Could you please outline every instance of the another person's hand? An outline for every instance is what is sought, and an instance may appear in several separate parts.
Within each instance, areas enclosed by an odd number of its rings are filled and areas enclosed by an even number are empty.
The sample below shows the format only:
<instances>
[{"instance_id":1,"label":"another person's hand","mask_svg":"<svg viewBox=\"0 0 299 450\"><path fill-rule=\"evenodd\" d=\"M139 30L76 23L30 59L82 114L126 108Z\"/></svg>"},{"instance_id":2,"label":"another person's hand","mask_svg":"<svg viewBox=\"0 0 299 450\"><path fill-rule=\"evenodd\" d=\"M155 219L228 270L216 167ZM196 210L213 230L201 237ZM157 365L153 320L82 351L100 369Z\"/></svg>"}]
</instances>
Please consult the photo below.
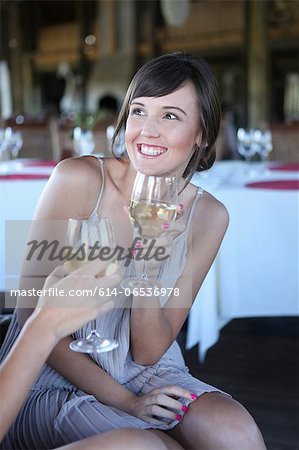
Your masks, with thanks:
<instances>
[{"instance_id":1,"label":"another person's hand","mask_svg":"<svg viewBox=\"0 0 299 450\"><path fill-rule=\"evenodd\" d=\"M135 397L131 406L131 413L138 418L155 425L167 422L168 419L170 422L176 420L180 421L182 419L183 415L188 409L178 398L185 398L194 401L198 397L187 390L177 386L166 386L164 387L155 389L144 395Z\"/></svg>"},{"instance_id":2,"label":"another person's hand","mask_svg":"<svg viewBox=\"0 0 299 450\"><path fill-rule=\"evenodd\" d=\"M108 261L104 261L94 260L86 263L76 270L67 275L65 266L58 266L47 278L43 287L43 294L40 298L31 319L37 318L45 320L45 326L50 327L53 331L56 339L58 340L65 336L70 334L81 327L89 321L110 310L114 305L111 297L105 295L110 289L112 290L120 281L117 265Z\"/></svg>"}]
</instances>

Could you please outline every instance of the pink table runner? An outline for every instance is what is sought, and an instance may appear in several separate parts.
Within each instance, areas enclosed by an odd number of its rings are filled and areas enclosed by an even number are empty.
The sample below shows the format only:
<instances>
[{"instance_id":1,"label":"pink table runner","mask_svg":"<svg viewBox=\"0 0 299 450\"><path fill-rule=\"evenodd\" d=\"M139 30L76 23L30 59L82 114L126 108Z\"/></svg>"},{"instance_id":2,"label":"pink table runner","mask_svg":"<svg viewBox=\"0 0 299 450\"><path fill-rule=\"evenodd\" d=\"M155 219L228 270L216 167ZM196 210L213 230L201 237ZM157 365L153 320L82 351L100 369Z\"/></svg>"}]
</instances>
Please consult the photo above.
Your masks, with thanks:
<instances>
[{"instance_id":1,"label":"pink table runner","mask_svg":"<svg viewBox=\"0 0 299 450\"><path fill-rule=\"evenodd\" d=\"M269 167L269 170L278 171L299 171L299 163L290 163L286 164L283 164L275 166Z\"/></svg>"},{"instance_id":2,"label":"pink table runner","mask_svg":"<svg viewBox=\"0 0 299 450\"><path fill-rule=\"evenodd\" d=\"M50 176L50 174L29 174L25 173L27 174L12 174L0 175L0 181L3 180L11 180L9 181L16 180L31 180L48 179Z\"/></svg>"},{"instance_id":3,"label":"pink table runner","mask_svg":"<svg viewBox=\"0 0 299 450\"><path fill-rule=\"evenodd\" d=\"M53 160L39 160L37 161L27 161L29 162L24 161L23 164L24 166L29 167L54 167L56 166L58 162Z\"/></svg>"},{"instance_id":4,"label":"pink table runner","mask_svg":"<svg viewBox=\"0 0 299 450\"><path fill-rule=\"evenodd\" d=\"M244 186L251 188L264 189L285 190L298 190L299 188L299 180L268 180L270 181L266 181L252 182L247 184Z\"/></svg>"}]
</instances>

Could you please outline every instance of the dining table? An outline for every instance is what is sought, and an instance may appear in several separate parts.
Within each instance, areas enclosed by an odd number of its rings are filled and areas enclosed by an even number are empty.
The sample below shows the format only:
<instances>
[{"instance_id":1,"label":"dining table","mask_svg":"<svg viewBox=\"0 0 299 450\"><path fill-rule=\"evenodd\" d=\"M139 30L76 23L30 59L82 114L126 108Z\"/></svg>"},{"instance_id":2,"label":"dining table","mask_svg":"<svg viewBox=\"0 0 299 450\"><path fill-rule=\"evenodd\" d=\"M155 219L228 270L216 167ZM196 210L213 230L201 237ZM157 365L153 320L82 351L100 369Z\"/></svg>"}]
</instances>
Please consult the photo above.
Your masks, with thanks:
<instances>
[{"instance_id":1,"label":"dining table","mask_svg":"<svg viewBox=\"0 0 299 450\"><path fill-rule=\"evenodd\" d=\"M298 234L299 204L299 164L293 163L272 162L267 164L261 162L219 161L207 172L196 172L192 179L193 184L201 187L213 195L224 204L229 214L229 225L218 254L196 297L188 318L186 349L198 344L199 361L204 361L207 350L217 343L222 327L233 319L255 317L290 316L299 316L299 294L298 290L299 278L298 264L299 246Z\"/></svg>"},{"instance_id":2,"label":"dining table","mask_svg":"<svg viewBox=\"0 0 299 450\"><path fill-rule=\"evenodd\" d=\"M23 253L29 229L37 203L46 184L57 162L53 161L25 158L0 162L0 292L9 293L10 289L16 289L18 285ZM14 300L7 294L5 304L6 307L12 307Z\"/></svg>"},{"instance_id":3,"label":"dining table","mask_svg":"<svg viewBox=\"0 0 299 450\"><path fill-rule=\"evenodd\" d=\"M197 345L199 361L204 361L207 350L217 342L223 326L233 319L248 317L297 316L299 312L298 283L298 233L299 165L279 162L272 162L267 164L255 162L250 163L235 160L216 162L210 170L203 172L196 172L191 180L193 184L203 188L224 204L228 211L230 219L229 226L217 256L196 297L190 312L188 320L186 344L187 349ZM23 251L29 227L39 198L57 162L32 159L8 161L0 165L0 291L8 292L17 288L21 265Z\"/></svg>"}]
</instances>

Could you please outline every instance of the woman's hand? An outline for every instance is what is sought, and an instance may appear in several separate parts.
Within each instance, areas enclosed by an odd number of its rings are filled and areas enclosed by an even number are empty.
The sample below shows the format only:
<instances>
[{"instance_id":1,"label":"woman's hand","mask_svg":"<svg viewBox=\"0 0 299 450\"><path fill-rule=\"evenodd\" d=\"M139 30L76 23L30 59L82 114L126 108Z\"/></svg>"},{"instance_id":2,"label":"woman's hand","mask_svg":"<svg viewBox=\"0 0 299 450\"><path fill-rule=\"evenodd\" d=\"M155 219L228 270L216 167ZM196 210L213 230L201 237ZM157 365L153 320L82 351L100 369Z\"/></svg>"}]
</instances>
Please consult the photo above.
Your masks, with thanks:
<instances>
[{"instance_id":1,"label":"woman's hand","mask_svg":"<svg viewBox=\"0 0 299 450\"><path fill-rule=\"evenodd\" d=\"M35 310L32 319L36 318L40 320L44 317L46 326L52 328L58 340L70 334L82 326L89 321L110 310L114 305L112 300L104 294L115 286L120 282L120 278L116 264L106 261L95 260L86 263L76 270L68 274L64 265L58 266L47 278L43 287L42 292Z\"/></svg>"},{"instance_id":2,"label":"woman's hand","mask_svg":"<svg viewBox=\"0 0 299 450\"><path fill-rule=\"evenodd\" d=\"M194 401L197 397L197 396L182 388L177 386L166 386L161 388L155 389L144 395L135 397L130 407L130 413L139 418L149 423L158 425L165 422L165 419L170 421L178 420L178 421L182 419L183 415L188 409L184 404L176 398L185 398Z\"/></svg>"}]
</instances>

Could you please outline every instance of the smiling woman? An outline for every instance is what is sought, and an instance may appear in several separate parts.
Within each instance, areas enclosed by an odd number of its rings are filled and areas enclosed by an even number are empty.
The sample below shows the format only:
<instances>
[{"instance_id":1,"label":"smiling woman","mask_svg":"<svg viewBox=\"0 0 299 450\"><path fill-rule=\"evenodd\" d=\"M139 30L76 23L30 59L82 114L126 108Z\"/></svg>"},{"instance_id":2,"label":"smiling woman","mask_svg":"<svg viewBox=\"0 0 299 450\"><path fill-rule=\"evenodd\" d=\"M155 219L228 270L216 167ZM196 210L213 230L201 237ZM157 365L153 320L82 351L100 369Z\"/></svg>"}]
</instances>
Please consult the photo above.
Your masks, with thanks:
<instances>
[{"instance_id":1,"label":"smiling woman","mask_svg":"<svg viewBox=\"0 0 299 450\"><path fill-rule=\"evenodd\" d=\"M201 145L201 136L199 114L196 99L196 94L193 86L190 82L174 92L161 97L143 97L135 98L131 103L126 124L126 148L135 170L150 174L159 164L159 169L156 174L165 172L165 170L176 173L181 177L185 170L192 155Z\"/></svg>"},{"instance_id":2,"label":"smiling woman","mask_svg":"<svg viewBox=\"0 0 299 450\"><path fill-rule=\"evenodd\" d=\"M168 129L178 134L171 139L181 138L182 132L185 132L184 137L191 131L191 150L190 142L186 142L185 151L191 151L192 156L184 170L183 177L189 181L196 170L205 170L211 167L216 157L214 146L219 130L221 114L218 86L215 78L206 62L200 57L178 53L165 55L147 63L139 69L130 84L120 113L113 140L114 142L121 130L126 130L126 138L127 150L129 145L131 116L136 115L142 117L142 122L145 127L143 131L144 137L160 132L154 117L158 120L161 126L162 119L169 122ZM142 141L139 145L140 152L145 154L159 152L159 147L148 145L141 149ZM157 108L160 108L160 117L158 113ZM154 111L146 111L149 107ZM174 143L176 149L178 143ZM161 151L169 149L166 147Z\"/></svg>"},{"instance_id":3,"label":"smiling woman","mask_svg":"<svg viewBox=\"0 0 299 450\"><path fill-rule=\"evenodd\" d=\"M66 337L57 344L26 402L16 422L4 440L4 448L47 448L68 443L117 428L133 427L142 430L152 429L161 430L186 449L220 448L224 449L265 450L263 439L252 417L240 404L218 389L195 378L188 372L176 339L186 319L195 297L217 253L228 224L228 215L224 206L210 194L188 182L195 171L210 168L215 158L214 145L219 128L220 112L217 82L209 67L202 59L183 54L169 54L150 61L139 70L130 84L119 118L114 138L124 132L128 157L101 160L93 157L75 158L63 161L56 167L39 202L35 215L38 220L67 220L71 218L94 222L103 217L108 217L113 225L116 245L130 250L136 238L128 214L132 190L137 171L147 175L165 175L170 172L175 173L180 188L175 219L157 240L169 249L169 257L149 262L148 268L155 274L155 285L161 286L160 295L151 292L146 297L138 290L129 298L120 289L115 300L117 307L97 319L97 328L102 335L110 334L120 345L111 353L95 353L90 356L70 353L69 346L72 337ZM139 256L141 249L148 251L146 242L141 242L127 267L123 264L124 279L137 277L142 265ZM76 339L84 338L91 332L88 325L75 332ZM19 309L19 321L22 326L30 311ZM47 272L49 261L42 261L43 274ZM43 281L39 278L29 282L39 286ZM31 423L33 415L38 418L38 424ZM28 289L28 277L21 282ZM175 448L173 440L168 448ZM18 306L22 309L22 298Z\"/></svg>"}]
</instances>

